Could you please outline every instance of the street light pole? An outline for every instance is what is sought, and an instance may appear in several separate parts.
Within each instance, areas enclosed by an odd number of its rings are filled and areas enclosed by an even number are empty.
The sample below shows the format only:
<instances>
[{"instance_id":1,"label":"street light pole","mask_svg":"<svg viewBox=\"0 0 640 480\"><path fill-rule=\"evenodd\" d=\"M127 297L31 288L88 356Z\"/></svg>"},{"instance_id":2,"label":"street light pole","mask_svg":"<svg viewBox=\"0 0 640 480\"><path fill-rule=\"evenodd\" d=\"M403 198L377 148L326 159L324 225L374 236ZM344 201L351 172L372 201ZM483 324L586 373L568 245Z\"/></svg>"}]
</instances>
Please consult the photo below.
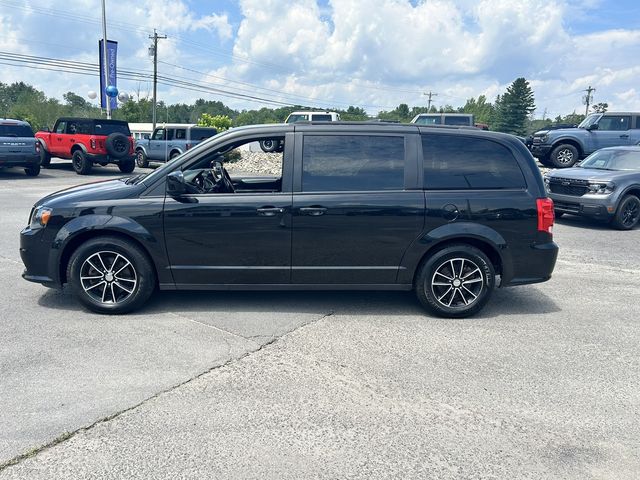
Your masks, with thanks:
<instances>
[{"instance_id":1,"label":"street light pole","mask_svg":"<svg viewBox=\"0 0 640 480\"><path fill-rule=\"evenodd\" d=\"M106 90L109 85L109 75L108 62L107 51L108 53L107 44L106 15L106 9L105 4L106 0L102 0L102 18L103 40L103 59L104 81L104 89L101 95L104 95L106 107L107 119L111 119L111 112L110 97L107 96Z\"/></svg>"}]
</instances>

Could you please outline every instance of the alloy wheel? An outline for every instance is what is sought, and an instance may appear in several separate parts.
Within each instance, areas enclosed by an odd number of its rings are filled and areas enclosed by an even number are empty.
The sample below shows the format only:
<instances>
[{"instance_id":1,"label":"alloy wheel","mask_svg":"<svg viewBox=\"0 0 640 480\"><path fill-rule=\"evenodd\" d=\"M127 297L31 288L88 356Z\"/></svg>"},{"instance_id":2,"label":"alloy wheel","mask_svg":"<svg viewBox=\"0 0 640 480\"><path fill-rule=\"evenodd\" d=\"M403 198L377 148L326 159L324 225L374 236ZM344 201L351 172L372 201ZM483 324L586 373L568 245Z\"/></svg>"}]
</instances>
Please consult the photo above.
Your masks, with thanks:
<instances>
[{"instance_id":1,"label":"alloy wheel","mask_svg":"<svg viewBox=\"0 0 640 480\"><path fill-rule=\"evenodd\" d=\"M434 274L431 279L431 288L434 296L438 303L447 308L466 308L475 303L480 296L484 287L484 277L480 268L476 263L466 258L453 258L444 262L436 269Z\"/></svg>"},{"instance_id":2,"label":"alloy wheel","mask_svg":"<svg viewBox=\"0 0 640 480\"><path fill-rule=\"evenodd\" d=\"M622 223L624 226L631 227L635 225L638 221L638 217L640 216L640 201L636 200L632 201L628 201L624 207L622 214Z\"/></svg>"},{"instance_id":3,"label":"alloy wheel","mask_svg":"<svg viewBox=\"0 0 640 480\"><path fill-rule=\"evenodd\" d=\"M556 157L558 162L564 165L573 163L574 156L573 152L569 149L563 149L558 152L557 157Z\"/></svg>"},{"instance_id":4,"label":"alloy wheel","mask_svg":"<svg viewBox=\"0 0 640 480\"><path fill-rule=\"evenodd\" d=\"M123 302L133 295L138 284L137 274L133 265L126 257L119 253L111 251L99 251L89 256L83 263L80 269L80 283L85 293L95 301L105 304L118 304Z\"/></svg>"}]
</instances>

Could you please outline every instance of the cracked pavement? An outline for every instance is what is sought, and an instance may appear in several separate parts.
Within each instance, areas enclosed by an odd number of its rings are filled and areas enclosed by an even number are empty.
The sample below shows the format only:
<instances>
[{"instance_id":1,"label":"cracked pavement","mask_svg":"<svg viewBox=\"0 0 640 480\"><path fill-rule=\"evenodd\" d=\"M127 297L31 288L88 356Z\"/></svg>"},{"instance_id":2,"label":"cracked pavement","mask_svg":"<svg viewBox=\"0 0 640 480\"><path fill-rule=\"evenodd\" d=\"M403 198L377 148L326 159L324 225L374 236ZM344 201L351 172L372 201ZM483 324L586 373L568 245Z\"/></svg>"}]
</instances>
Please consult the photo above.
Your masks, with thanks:
<instances>
[{"instance_id":1,"label":"cracked pavement","mask_svg":"<svg viewBox=\"0 0 640 480\"><path fill-rule=\"evenodd\" d=\"M634 479L640 477L640 336L638 308L640 230L620 233L578 218L564 217L555 228L561 254L553 280L545 284L497 291L489 307L478 317L459 321L426 317L410 293L386 292L160 292L148 308L124 317L103 317L83 311L66 292L59 293L22 281L17 236L34 201L47 192L87 180L76 176L66 165L29 180L19 171L0 171L2 212L0 219L0 479L89 478L596 478ZM95 172L117 177L117 169L104 168Z\"/></svg>"}]
</instances>

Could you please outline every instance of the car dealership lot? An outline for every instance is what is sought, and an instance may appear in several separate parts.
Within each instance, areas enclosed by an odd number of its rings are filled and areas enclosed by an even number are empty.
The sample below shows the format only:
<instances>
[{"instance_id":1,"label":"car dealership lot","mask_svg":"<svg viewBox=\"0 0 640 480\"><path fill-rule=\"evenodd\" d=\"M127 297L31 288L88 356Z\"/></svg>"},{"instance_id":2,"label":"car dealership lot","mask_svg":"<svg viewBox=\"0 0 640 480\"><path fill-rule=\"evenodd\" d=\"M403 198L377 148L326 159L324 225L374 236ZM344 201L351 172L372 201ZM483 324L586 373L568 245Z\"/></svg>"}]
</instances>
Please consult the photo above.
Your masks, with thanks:
<instances>
[{"instance_id":1,"label":"car dealership lot","mask_svg":"<svg viewBox=\"0 0 640 480\"><path fill-rule=\"evenodd\" d=\"M500 290L480 316L459 321L426 317L411 293L323 292L160 292L146 309L123 317L103 317L83 311L67 292L60 293L22 280L17 238L34 202L44 194L79 183L122 176L116 167L96 167L92 177L77 177L69 163L55 163L34 180L18 169L0 171L0 347L0 464L17 463L0 469L0 478L134 477L299 478L383 478L396 477L471 478L637 478L640 467L640 369L638 309L640 229L620 233L585 219L567 216L554 228L561 251L553 280L545 284ZM32 450L50 443L51 447L37 453Z\"/></svg>"}]
</instances>

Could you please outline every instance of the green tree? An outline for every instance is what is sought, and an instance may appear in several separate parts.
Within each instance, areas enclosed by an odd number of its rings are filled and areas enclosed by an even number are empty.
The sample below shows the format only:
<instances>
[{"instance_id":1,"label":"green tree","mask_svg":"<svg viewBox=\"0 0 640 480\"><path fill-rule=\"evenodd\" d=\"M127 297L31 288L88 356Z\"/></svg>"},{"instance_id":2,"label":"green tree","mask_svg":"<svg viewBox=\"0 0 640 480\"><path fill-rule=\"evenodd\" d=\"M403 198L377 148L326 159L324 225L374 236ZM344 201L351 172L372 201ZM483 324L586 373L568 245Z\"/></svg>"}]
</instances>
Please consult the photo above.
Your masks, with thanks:
<instances>
[{"instance_id":1,"label":"green tree","mask_svg":"<svg viewBox=\"0 0 640 480\"><path fill-rule=\"evenodd\" d=\"M203 113L197 122L199 126L208 127L215 127L219 133L220 132L228 130L232 125L232 119L225 115L212 115L205 113Z\"/></svg>"},{"instance_id":2,"label":"green tree","mask_svg":"<svg viewBox=\"0 0 640 480\"><path fill-rule=\"evenodd\" d=\"M605 102L601 102L603 103L599 103L595 104L591 107L593 111L593 113L605 113L608 109L609 105Z\"/></svg>"},{"instance_id":3,"label":"green tree","mask_svg":"<svg viewBox=\"0 0 640 480\"><path fill-rule=\"evenodd\" d=\"M507 89L503 96L496 100L496 120L495 129L499 131L519 135L526 135L527 131L527 120L529 116L535 109L534 94L528 82L525 78L521 77L515 80Z\"/></svg>"},{"instance_id":4,"label":"green tree","mask_svg":"<svg viewBox=\"0 0 640 480\"><path fill-rule=\"evenodd\" d=\"M477 99L473 98L469 98L460 110L461 113L473 114L476 122L490 125L494 115L494 107L491 103L487 101L485 95L480 95Z\"/></svg>"}]
</instances>

